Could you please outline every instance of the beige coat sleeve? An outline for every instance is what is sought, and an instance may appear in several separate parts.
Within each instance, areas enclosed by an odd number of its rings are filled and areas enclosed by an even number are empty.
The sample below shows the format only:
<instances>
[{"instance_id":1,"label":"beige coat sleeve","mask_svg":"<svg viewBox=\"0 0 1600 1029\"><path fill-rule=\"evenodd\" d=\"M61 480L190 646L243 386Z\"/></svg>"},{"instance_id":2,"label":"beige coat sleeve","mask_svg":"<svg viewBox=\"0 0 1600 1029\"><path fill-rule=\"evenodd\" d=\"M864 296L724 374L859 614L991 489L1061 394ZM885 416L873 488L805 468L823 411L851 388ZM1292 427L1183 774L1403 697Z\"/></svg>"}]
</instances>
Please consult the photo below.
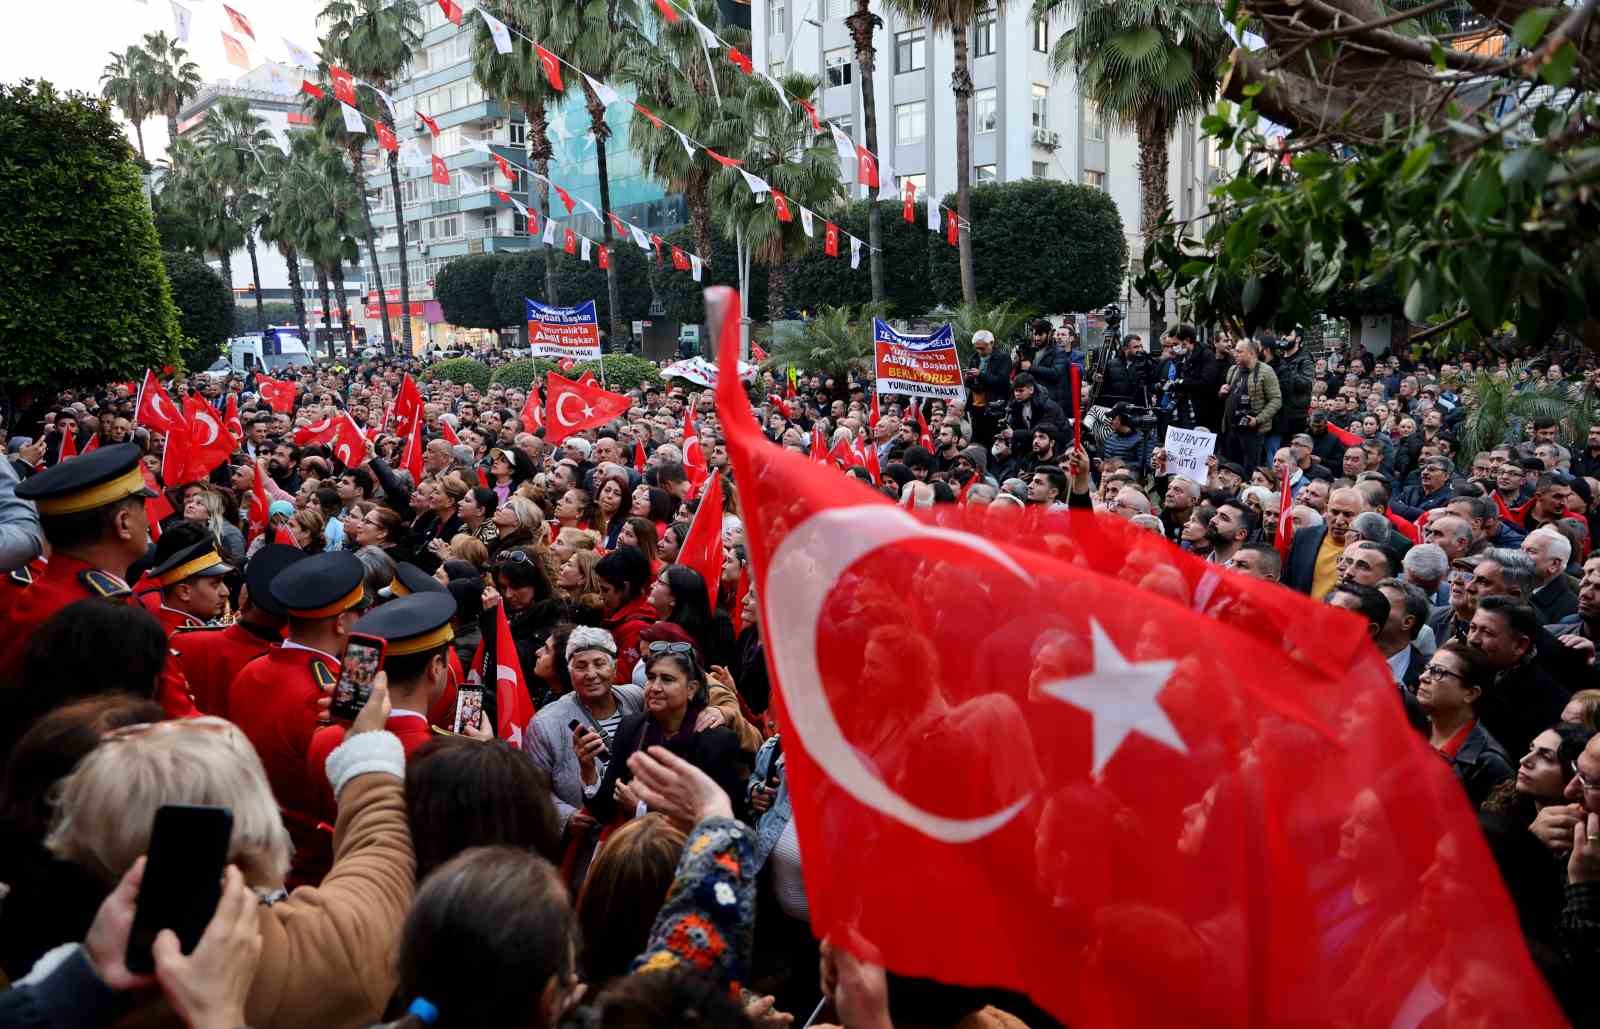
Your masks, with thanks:
<instances>
[{"instance_id":1,"label":"beige coat sleeve","mask_svg":"<svg viewBox=\"0 0 1600 1029\"><path fill-rule=\"evenodd\" d=\"M742 750L754 755L763 741L760 732L741 715L738 698L734 692L715 682L709 684L708 693L709 706L718 710L723 714L726 725L736 733Z\"/></svg>"}]
</instances>

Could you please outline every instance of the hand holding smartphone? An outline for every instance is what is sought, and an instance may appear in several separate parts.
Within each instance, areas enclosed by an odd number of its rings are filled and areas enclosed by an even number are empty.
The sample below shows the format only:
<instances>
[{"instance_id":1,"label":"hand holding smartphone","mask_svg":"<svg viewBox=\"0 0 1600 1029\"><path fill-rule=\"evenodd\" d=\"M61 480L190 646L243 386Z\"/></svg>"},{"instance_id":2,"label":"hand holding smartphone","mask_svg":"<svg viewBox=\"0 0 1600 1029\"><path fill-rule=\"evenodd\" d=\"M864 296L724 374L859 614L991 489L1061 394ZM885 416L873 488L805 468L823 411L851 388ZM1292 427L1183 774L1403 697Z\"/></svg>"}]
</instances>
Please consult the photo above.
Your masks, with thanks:
<instances>
[{"instance_id":1,"label":"hand holding smartphone","mask_svg":"<svg viewBox=\"0 0 1600 1029\"><path fill-rule=\"evenodd\" d=\"M379 637L361 634L351 634L341 661L340 676L335 686L330 711L332 717L353 722L370 697L373 678L382 667L387 642Z\"/></svg>"},{"instance_id":2,"label":"hand holding smartphone","mask_svg":"<svg viewBox=\"0 0 1600 1029\"><path fill-rule=\"evenodd\" d=\"M165 805L158 810L152 828L149 848L124 961L129 972L147 974L154 972L153 942L163 928L174 931L185 954L194 951L219 902L233 823L232 811L224 807Z\"/></svg>"}]
</instances>

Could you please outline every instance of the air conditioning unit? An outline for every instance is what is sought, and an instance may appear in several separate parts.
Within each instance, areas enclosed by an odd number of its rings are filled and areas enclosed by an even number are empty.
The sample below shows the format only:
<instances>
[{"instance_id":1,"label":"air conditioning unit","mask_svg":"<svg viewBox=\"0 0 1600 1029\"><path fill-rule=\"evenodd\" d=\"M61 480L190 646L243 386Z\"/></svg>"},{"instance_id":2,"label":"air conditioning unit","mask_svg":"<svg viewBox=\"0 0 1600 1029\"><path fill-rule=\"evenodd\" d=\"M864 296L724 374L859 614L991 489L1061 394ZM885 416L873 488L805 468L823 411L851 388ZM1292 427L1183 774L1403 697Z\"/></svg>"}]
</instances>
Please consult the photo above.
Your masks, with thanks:
<instances>
[{"instance_id":1,"label":"air conditioning unit","mask_svg":"<svg viewBox=\"0 0 1600 1029\"><path fill-rule=\"evenodd\" d=\"M1061 137L1059 131L1055 131L1051 130L1049 134L1050 138L1050 145L1053 147L1059 147L1061 143Z\"/></svg>"},{"instance_id":2,"label":"air conditioning unit","mask_svg":"<svg viewBox=\"0 0 1600 1029\"><path fill-rule=\"evenodd\" d=\"M1052 132L1044 129L1034 129L1032 137L1033 143L1038 146L1047 147L1053 145L1053 142L1058 142L1058 134ZM1057 140L1053 141L1051 136L1057 136Z\"/></svg>"}]
</instances>

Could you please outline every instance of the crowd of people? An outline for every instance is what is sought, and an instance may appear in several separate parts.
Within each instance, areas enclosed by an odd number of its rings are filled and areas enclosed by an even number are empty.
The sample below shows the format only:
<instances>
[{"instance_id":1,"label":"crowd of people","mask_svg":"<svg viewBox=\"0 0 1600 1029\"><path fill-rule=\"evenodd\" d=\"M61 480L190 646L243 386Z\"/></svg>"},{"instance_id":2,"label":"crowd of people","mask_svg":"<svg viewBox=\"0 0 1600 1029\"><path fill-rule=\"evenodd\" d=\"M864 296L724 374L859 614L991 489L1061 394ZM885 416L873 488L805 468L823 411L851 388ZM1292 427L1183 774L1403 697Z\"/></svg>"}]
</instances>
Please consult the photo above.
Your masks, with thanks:
<instances>
[{"instance_id":1,"label":"crowd of people","mask_svg":"<svg viewBox=\"0 0 1600 1029\"><path fill-rule=\"evenodd\" d=\"M138 1014L195 1025L694 1025L993 1026L1053 1024L1024 997L892 975L811 934L801 852L738 499L711 394L678 384L635 387L625 417L553 442L528 419L529 390L437 380L409 361L302 369L290 405L272 405L256 373L171 382L172 392L239 415L238 450L199 481L162 481L163 434L139 422L138 392L120 384L64 394L20 419L0 468L1 730L9 756L0 795L1 1024L96 1025ZM1599 955L1600 855L1600 691L1591 688L1600 619L1600 556L1589 557L1600 496L1600 427L1574 439L1576 421L1534 418L1469 456L1460 449L1479 374L1564 383L1556 357L1523 364L1491 351L1441 362L1263 333L1238 339L1175 324L1153 346L1134 335L1087 353L1070 326L1039 322L1018 342L974 334L965 400L919 404L802 370L789 390L768 370L749 386L771 442L831 462L906 507L1029 512L1087 508L1130 521L1208 562L1343 606L1364 620L1408 719L1457 774L1516 904L1531 951L1574 1022L1600 1013L1585 997L1582 967ZM156 813L167 805L225 806L234 819L221 900L200 944L185 956L170 935L157 942L154 974L134 974L122 961ZM713 578L678 560L711 478L723 480L722 563ZM336 717L333 703L352 636L384 641L381 667L359 715ZM1170 473L1160 432L1169 424L1219 433L1203 481ZM494 653L505 623L533 718L500 731ZM327 443L296 444L297 432L344 414L368 434L369 453L347 465ZM422 477L403 471L407 438L392 432L397 401L410 383L421 391Z\"/></svg>"}]
</instances>

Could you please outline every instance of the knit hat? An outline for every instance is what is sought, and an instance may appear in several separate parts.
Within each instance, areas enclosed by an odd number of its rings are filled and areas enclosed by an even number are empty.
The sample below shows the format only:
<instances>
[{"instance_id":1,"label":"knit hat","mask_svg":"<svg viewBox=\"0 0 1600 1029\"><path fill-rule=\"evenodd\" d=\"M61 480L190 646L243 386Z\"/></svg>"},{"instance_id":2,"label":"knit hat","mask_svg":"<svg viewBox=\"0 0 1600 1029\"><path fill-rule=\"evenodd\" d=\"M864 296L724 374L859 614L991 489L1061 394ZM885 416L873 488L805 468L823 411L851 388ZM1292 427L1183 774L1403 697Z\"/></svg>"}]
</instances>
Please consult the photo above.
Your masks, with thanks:
<instances>
[{"instance_id":1,"label":"knit hat","mask_svg":"<svg viewBox=\"0 0 1600 1029\"><path fill-rule=\"evenodd\" d=\"M570 661L575 654L581 651L595 649L603 651L614 658L618 652L614 637L606 630L593 627L581 626L572 630L566 645L566 659Z\"/></svg>"},{"instance_id":2,"label":"knit hat","mask_svg":"<svg viewBox=\"0 0 1600 1029\"><path fill-rule=\"evenodd\" d=\"M960 452L960 456L967 458L973 465L977 473L981 477L987 474L986 464L988 456L982 447L974 445L966 448Z\"/></svg>"},{"instance_id":3,"label":"knit hat","mask_svg":"<svg viewBox=\"0 0 1600 1029\"><path fill-rule=\"evenodd\" d=\"M269 506L269 517L273 516L282 515L286 517L291 517L294 513L294 507L291 502L284 500L278 500L272 502Z\"/></svg>"}]
</instances>

